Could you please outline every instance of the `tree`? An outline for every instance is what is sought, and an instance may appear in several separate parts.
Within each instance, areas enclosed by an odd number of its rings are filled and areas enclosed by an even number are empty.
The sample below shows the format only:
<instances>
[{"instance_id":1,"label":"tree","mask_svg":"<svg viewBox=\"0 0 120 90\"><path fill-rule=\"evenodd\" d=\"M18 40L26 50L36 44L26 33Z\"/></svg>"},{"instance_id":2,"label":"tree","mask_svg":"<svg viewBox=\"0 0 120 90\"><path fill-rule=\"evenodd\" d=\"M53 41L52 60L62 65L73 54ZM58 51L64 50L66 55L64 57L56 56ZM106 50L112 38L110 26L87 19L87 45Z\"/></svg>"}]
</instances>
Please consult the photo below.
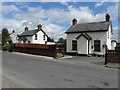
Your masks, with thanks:
<instances>
[{"instance_id":1,"label":"tree","mask_svg":"<svg viewBox=\"0 0 120 90\"><path fill-rule=\"evenodd\" d=\"M65 46L66 42L66 39L60 38L59 39L57 42L57 43L62 44L64 44Z\"/></svg>"},{"instance_id":2,"label":"tree","mask_svg":"<svg viewBox=\"0 0 120 90\"><path fill-rule=\"evenodd\" d=\"M66 39L60 38L59 39L57 42L57 45L63 45L64 49L64 53L66 54Z\"/></svg>"},{"instance_id":3,"label":"tree","mask_svg":"<svg viewBox=\"0 0 120 90\"><path fill-rule=\"evenodd\" d=\"M51 42L54 42L54 39L52 37Z\"/></svg>"},{"instance_id":4,"label":"tree","mask_svg":"<svg viewBox=\"0 0 120 90\"><path fill-rule=\"evenodd\" d=\"M11 40L10 39L9 33L7 28L3 28L2 31L2 46L6 44L8 44L6 43Z\"/></svg>"},{"instance_id":5,"label":"tree","mask_svg":"<svg viewBox=\"0 0 120 90\"><path fill-rule=\"evenodd\" d=\"M54 42L54 41L53 37L52 40L49 36L47 39L48 42Z\"/></svg>"},{"instance_id":6,"label":"tree","mask_svg":"<svg viewBox=\"0 0 120 90\"><path fill-rule=\"evenodd\" d=\"M117 43L115 50L116 48L116 50L120 50L120 43Z\"/></svg>"}]
</instances>

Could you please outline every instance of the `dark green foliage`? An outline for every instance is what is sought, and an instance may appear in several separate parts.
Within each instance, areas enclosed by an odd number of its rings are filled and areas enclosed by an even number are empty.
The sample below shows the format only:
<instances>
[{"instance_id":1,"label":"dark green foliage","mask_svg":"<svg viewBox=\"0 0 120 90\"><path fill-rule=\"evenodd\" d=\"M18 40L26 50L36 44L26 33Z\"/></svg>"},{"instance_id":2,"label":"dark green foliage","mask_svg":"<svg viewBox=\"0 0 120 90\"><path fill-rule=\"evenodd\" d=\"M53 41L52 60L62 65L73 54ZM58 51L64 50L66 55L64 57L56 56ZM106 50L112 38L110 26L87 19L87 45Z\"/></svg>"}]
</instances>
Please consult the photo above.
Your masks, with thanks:
<instances>
[{"instance_id":1,"label":"dark green foliage","mask_svg":"<svg viewBox=\"0 0 120 90\"><path fill-rule=\"evenodd\" d=\"M12 52L14 47L13 46L12 39L11 41L10 35L8 31L8 29L4 28L2 30L2 49L3 51L7 51Z\"/></svg>"},{"instance_id":2,"label":"dark green foliage","mask_svg":"<svg viewBox=\"0 0 120 90\"><path fill-rule=\"evenodd\" d=\"M3 45L2 48L3 51L7 51L10 46L9 44L5 44L7 45Z\"/></svg>"},{"instance_id":3,"label":"dark green foliage","mask_svg":"<svg viewBox=\"0 0 120 90\"><path fill-rule=\"evenodd\" d=\"M2 50L5 51L13 52L14 46L14 44L12 42L11 44L7 44L2 46Z\"/></svg>"},{"instance_id":4,"label":"dark green foliage","mask_svg":"<svg viewBox=\"0 0 120 90\"><path fill-rule=\"evenodd\" d=\"M117 43L115 50L116 48L116 50L120 50L120 43Z\"/></svg>"},{"instance_id":5,"label":"dark green foliage","mask_svg":"<svg viewBox=\"0 0 120 90\"><path fill-rule=\"evenodd\" d=\"M10 40L10 38L9 34L8 29L4 28L2 30L2 46L6 44L7 44L8 40Z\"/></svg>"},{"instance_id":6,"label":"dark green foliage","mask_svg":"<svg viewBox=\"0 0 120 90\"><path fill-rule=\"evenodd\" d=\"M66 39L60 38L59 39L57 42L58 44L62 44L65 45L66 43Z\"/></svg>"},{"instance_id":7,"label":"dark green foliage","mask_svg":"<svg viewBox=\"0 0 120 90\"><path fill-rule=\"evenodd\" d=\"M64 47L64 52L66 55L66 39L60 38L59 39L57 42L57 45L63 45Z\"/></svg>"},{"instance_id":8,"label":"dark green foliage","mask_svg":"<svg viewBox=\"0 0 120 90\"><path fill-rule=\"evenodd\" d=\"M49 36L47 39L48 42L54 42L54 41L53 37L52 40Z\"/></svg>"},{"instance_id":9,"label":"dark green foliage","mask_svg":"<svg viewBox=\"0 0 120 90\"><path fill-rule=\"evenodd\" d=\"M13 52L14 46L14 44L12 43L10 43L8 49L9 52Z\"/></svg>"},{"instance_id":10,"label":"dark green foliage","mask_svg":"<svg viewBox=\"0 0 120 90\"><path fill-rule=\"evenodd\" d=\"M54 42L54 39L52 37L51 42Z\"/></svg>"}]
</instances>

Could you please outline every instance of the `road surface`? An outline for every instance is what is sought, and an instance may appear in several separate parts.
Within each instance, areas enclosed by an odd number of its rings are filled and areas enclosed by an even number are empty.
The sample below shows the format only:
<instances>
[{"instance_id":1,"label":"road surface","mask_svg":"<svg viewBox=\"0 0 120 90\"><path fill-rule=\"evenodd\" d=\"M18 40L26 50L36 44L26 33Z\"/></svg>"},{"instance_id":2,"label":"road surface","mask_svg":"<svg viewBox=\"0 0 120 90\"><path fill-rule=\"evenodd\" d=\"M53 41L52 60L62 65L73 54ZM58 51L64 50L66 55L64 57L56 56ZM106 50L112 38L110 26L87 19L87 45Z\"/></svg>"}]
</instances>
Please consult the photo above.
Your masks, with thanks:
<instances>
[{"instance_id":1,"label":"road surface","mask_svg":"<svg viewBox=\"0 0 120 90\"><path fill-rule=\"evenodd\" d=\"M98 60L102 59L102 60L104 59L100 58L94 57L96 58L90 57L91 58L85 57L75 57L67 59L52 59L39 57L28 55L19 54L15 53L11 53L3 52L2 55L2 71L4 76L15 82L19 88L117 88L118 86L118 70L113 68L107 68L99 62L103 62ZM3 84L3 87L7 87L11 88L11 86L5 86L5 81Z\"/></svg>"}]
</instances>

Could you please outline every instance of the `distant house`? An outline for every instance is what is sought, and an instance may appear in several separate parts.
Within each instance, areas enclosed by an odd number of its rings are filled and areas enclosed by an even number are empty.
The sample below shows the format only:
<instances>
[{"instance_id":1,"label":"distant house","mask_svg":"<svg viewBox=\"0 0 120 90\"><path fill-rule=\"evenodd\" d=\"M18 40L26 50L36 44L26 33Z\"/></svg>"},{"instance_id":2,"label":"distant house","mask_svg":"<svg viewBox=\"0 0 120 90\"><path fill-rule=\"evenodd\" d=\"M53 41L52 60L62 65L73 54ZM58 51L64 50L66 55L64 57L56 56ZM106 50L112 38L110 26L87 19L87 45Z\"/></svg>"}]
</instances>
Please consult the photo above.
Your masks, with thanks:
<instances>
[{"instance_id":1,"label":"distant house","mask_svg":"<svg viewBox=\"0 0 120 90\"><path fill-rule=\"evenodd\" d=\"M110 20L110 15L106 14L106 21L96 22L89 23L77 24L77 20L74 18L72 22L72 26L65 32L67 35L67 53L70 54L82 54L86 55L91 54L104 55L105 53L105 51L106 45L109 50L114 49L115 45L114 43L113 45L112 38L112 33L113 31L112 26L112 22Z\"/></svg>"},{"instance_id":2,"label":"distant house","mask_svg":"<svg viewBox=\"0 0 120 90\"><path fill-rule=\"evenodd\" d=\"M30 31L28 27L25 27L25 30L22 34L18 35L18 36L19 40L18 38L19 43L26 43L39 44L45 44L47 41L48 35L42 30L42 26L40 23L37 28L38 29L31 30Z\"/></svg>"},{"instance_id":3,"label":"distant house","mask_svg":"<svg viewBox=\"0 0 120 90\"><path fill-rule=\"evenodd\" d=\"M13 43L17 43L18 41L17 35L14 29L11 34L10 32L10 37Z\"/></svg>"}]
</instances>

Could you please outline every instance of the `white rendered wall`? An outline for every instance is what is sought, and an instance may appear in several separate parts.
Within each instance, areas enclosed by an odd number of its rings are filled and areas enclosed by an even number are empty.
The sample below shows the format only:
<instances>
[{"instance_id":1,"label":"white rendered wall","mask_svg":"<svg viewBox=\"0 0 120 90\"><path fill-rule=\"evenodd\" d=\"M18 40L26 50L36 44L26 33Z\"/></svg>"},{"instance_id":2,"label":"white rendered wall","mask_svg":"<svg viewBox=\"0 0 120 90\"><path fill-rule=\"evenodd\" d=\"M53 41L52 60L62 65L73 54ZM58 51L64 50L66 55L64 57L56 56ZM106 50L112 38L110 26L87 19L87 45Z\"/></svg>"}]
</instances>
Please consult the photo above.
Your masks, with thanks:
<instances>
[{"instance_id":1,"label":"white rendered wall","mask_svg":"<svg viewBox=\"0 0 120 90\"><path fill-rule=\"evenodd\" d=\"M107 34L106 36L107 32L89 32L91 33L86 33L93 38L92 39L90 42L92 43L90 43L91 45L89 50L91 51L88 51L92 53L90 54L94 53L100 55L104 55L105 53L105 47L102 46L105 44L107 44ZM100 40L100 52L96 51L94 51L94 40ZM93 45L93 50L92 48Z\"/></svg>"},{"instance_id":2,"label":"white rendered wall","mask_svg":"<svg viewBox=\"0 0 120 90\"><path fill-rule=\"evenodd\" d=\"M76 37L80 34L78 33L71 33L73 34L69 34L65 35L67 36L67 45L66 46L67 52L76 52L78 51L72 50L72 40L76 40Z\"/></svg>"},{"instance_id":3,"label":"white rendered wall","mask_svg":"<svg viewBox=\"0 0 120 90\"><path fill-rule=\"evenodd\" d=\"M103 47L103 44L107 44L107 32L89 32L89 33L87 33L90 36L92 37L92 40L90 40L90 42L89 42L89 53L95 53L95 54L100 54L101 55L105 54L105 48ZM74 51L72 50L72 40L76 40L76 37L78 37L81 33L71 33L71 34L67 34L67 52L77 52L77 51ZM94 51L94 40L100 40L101 41L101 45L100 45L101 51L99 52ZM79 49L81 49L79 45ZM92 46L93 46L93 49L92 49ZM78 51L79 51L79 50Z\"/></svg>"},{"instance_id":4,"label":"white rendered wall","mask_svg":"<svg viewBox=\"0 0 120 90\"><path fill-rule=\"evenodd\" d=\"M111 41L112 37L111 30L111 26L109 26L109 31L107 33L107 47L110 51L112 49L111 46Z\"/></svg>"},{"instance_id":5,"label":"white rendered wall","mask_svg":"<svg viewBox=\"0 0 120 90\"><path fill-rule=\"evenodd\" d=\"M17 38L17 34L14 33L10 35L13 42L13 43L17 43L18 42Z\"/></svg>"},{"instance_id":6,"label":"white rendered wall","mask_svg":"<svg viewBox=\"0 0 120 90\"><path fill-rule=\"evenodd\" d=\"M43 35L45 34L41 31L40 31L36 33L37 35L37 40L35 40L35 35L33 35L32 39L32 43L37 44L45 44L45 43L47 40L47 36L45 36L45 40L43 40Z\"/></svg>"},{"instance_id":7,"label":"white rendered wall","mask_svg":"<svg viewBox=\"0 0 120 90\"><path fill-rule=\"evenodd\" d=\"M116 42L111 42L111 50L115 50L116 44Z\"/></svg>"}]
</instances>

